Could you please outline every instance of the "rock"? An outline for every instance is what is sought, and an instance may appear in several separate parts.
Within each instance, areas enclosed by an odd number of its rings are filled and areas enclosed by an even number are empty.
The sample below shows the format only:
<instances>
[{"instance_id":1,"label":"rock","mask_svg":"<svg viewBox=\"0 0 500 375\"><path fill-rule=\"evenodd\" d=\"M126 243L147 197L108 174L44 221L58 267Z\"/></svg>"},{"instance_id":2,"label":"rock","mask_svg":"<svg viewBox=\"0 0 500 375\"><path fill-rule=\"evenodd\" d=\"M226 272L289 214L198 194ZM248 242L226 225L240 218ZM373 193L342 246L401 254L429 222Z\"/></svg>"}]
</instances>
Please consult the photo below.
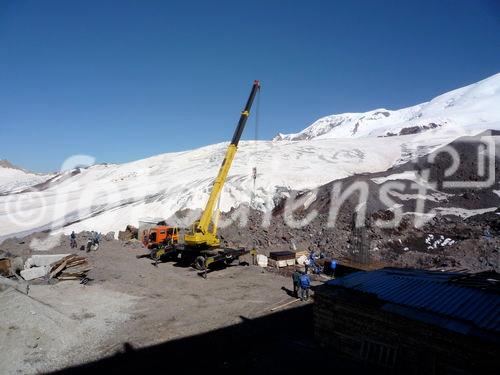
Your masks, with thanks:
<instances>
[{"instance_id":1,"label":"rock","mask_svg":"<svg viewBox=\"0 0 500 375\"><path fill-rule=\"evenodd\" d=\"M104 238L106 241L110 241L114 240L115 232L111 231L107 233L104 237Z\"/></svg>"},{"instance_id":2,"label":"rock","mask_svg":"<svg viewBox=\"0 0 500 375\"><path fill-rule=\"evenodd\" d=\"M39 278L47 275L50 270L51 266L42 266L40 267L32 267L21 271L20 273L23 278L28 281L31 280Z\"/></svg>"},{"instance_id":3,"label":"rock","mask_svg":"<svg viewBox=\"0 0 500 375\"><path fill-rule=\"evenodd\" d=\"M71 254L47 254L45 255L33 255L32 257L28 258L24 265L24 269L27 269L33 266L40 267L44 266L48 266L52 264L69 255Z\"/></svg>"},{"instance_id":4,"label":"rock","mask_svg":"<svg viewBox=\"0 0 500 375\"><path fill-rule=\"evenodd\" d=\"M264 268L268 266L268 260L267 256L260 254L259 253L256 257L257 263L259 266Z\"/></svg>"},{"instance_id":5,"label":"rock","mask_svg":"<svg viewBox=\"0 0 500 375\"><path fill-rule=\"evenodd\" d=\"M135 238L136 240L138 237L138 229L135 227L131 225L128 225L125 230L126 231L119 231L118 238L118 239L122 241L126 241L131 240Z\"/></svg>"},{"instance_id":6,"label":"rock","mask_svg":"<svg viewBox=\"0 0 500 375\"><path fill-rule=\"evenodd\" d=\"M11 276L12 272L12 268L11 261L9 258L1 258L0 261L0 276L4 276L7 277Z\"/></svg>"},{"instance_id":7,"label":"rock","mask_svg":"<svg viewBox=\"0 0 500 375\"><path fill-rule=\"evenodd\" d=\"M11 267L12 273L18 273L24 268L24 264L23 259L22 257L16 257L11 259Z\"/></svg>"}]
</instances>

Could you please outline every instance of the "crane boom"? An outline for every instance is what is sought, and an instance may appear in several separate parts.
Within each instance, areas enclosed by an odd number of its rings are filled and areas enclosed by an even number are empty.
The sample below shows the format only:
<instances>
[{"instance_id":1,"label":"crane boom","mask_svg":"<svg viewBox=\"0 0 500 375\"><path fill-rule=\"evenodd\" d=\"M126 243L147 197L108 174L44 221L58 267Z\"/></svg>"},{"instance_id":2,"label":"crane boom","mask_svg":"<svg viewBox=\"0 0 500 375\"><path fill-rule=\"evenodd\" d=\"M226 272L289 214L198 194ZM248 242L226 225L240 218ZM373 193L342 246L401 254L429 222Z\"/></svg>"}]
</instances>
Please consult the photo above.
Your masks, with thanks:
<instances>
[{"instance_id":1,"label":"crane boom","mask_svg":"<svg viewBox=\"0 0 500 375\"><path fill-rule=\"evenodd\" d=\"M260 83L256 80L253 84L251 92L244 109L241 113L240 118L232 139L226 151L225 157L220 168L217 176L215 180L207 203L199 221L195 222L191 231L184 236L184 240L187 245L194 246L207 246L212 247L219 246L219 240L217 236L217 224L212 220L216 203L220 195L237 150L238 145L251 109L254 99L260 87Z\"/></svg>"}]
</instances>

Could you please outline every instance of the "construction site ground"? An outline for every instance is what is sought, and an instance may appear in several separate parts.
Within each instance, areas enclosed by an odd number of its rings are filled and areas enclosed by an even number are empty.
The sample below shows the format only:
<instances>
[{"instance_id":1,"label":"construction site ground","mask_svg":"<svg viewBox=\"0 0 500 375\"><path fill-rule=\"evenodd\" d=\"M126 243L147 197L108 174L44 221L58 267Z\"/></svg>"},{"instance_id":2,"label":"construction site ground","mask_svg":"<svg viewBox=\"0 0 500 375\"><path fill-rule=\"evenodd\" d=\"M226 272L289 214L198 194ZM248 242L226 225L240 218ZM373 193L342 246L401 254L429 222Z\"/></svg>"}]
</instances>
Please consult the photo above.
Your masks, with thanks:
<instances>
[{"instance_id":1,"label":"construction site ground","mask_svg":"<svg viewBox=\"0 0 500 375\"><path fill-rule=\"evenodd\" d=\"M216 332L224 332L240 344L244 337L240 331L242 326L252 338L249 342L259 343L251 346L256 350L275 340L286 340L288 347L294 342L298 349L307 351L314 346L312 335L312 317L310 303L296 302L277 310L275 314L271 309L294 299L291 295L291 279L278 273L269 272L257 266L232 266L208 274L208 279L201 278L197 271L189 267L181 267L173 263L160 263L155 267L149 258L136 259L136 255L145 254L145 249L137 242L125 242L114 240L103 240L98 251L89 253L78 250L70 250L68 237L62 236L56 246L43 254L74 253L87 256L93 268L88 275L92 280L85 286L77 281L32 282L28 296L11 288L0 291L0 315L2 319L0 330L0 361L3 373L34 373L49 372L90 363L104 365L103 358L116 358L116 353L125 352L141 353L142 348L154 348L167 342L173 343L206 334L206 351L214 349ZM5 241L0 248L4 252L26 258L31 253L42 254L29 248L35 243L32 236L23 240L15 239ZM230 365L232 358L220 354L211 363L220 366ZM250 325L263 319L268 322L260 334ZM226 352L226 338L218 341L220 351ZM293 310L293 314L287 317L275 317ZM162 358L167 359L169 355L161 351ZM260 364L254 363L252 368L259 368ZM237 333L229 333L238 326ZM79 246L85 239L79 237ZM194 349L198 343L187 346ZM190 365L202 365L193 361ZM272 318L263 318L271 314ZM259 358L259 353L252 357Z\"/></svg>"}]
</instances>

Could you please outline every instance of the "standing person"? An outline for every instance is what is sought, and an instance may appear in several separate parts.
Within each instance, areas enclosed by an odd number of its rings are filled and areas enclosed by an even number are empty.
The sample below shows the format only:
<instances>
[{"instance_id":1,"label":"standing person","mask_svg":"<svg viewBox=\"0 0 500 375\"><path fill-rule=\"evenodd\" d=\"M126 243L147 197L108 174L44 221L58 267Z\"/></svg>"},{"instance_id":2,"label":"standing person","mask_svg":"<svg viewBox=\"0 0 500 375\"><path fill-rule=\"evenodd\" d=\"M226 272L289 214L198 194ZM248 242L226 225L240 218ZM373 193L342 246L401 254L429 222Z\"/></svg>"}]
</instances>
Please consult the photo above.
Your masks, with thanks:
<instances>
[{"instance_id":1,"label":"standing person","mask_svg":"<svg viewBox=\"0 0 500 375\"><path fill-rule=\"evenodd\" d=\"M304 263L305 267L305 273L308 274L311 268L314 270L314 259L311 252L307 258Z\"/></svg>"},{"instance_id":2,"label":"standing person","mask_svg":"<svg viewBox=\"0 0 500 375\"><path fill-rule=\"evenodd\" d=\"M93 245L99 245L100 241L100 233L96 231L94 233L93 231L92 239Z\"/></svg>"},{"instance_id":3,"label":"standing person","mask_svg":"<svg viewBox=\"0 0 500 375\"><path fill-rule=\"evenodd\" d=\"M304 273L300 276L300 297L302 301L307 301L309 297L310 281L308 274Z\"/></svg>"},{"instance_id":4,"label":"standing person","mask_svg":"<svg viewBox=\"0 0 500 375\"><path fill-rule=\"evenodd\" d=\"M70 247L72 248L76 248L77 246L76 239L76 235L74 231L73 230L70 236Z\"/></svg>"},{"instance_id":5,"label":"standing person","mask_svg":"<svg viewBox=\"0 0 500 375\"><path fill-rule=\"evenodd\" d=\"M295 297L298 298L299 298L300 290L300 278L301 274L299 271L295 270L292 275L293 285L293 292Z\"/></svg>"},{"instance_id":6,"label":"standing person","mask_svg":"<svg viewBox=\"0 0 500 375\"><path fill-rule=\"evenodd\" d=\"M101 236L99 231L98 233L96 230L95 235L93 240L94 244L94 251L97 251L100 245L100 240Z\"/></svg>"}]
</instances>

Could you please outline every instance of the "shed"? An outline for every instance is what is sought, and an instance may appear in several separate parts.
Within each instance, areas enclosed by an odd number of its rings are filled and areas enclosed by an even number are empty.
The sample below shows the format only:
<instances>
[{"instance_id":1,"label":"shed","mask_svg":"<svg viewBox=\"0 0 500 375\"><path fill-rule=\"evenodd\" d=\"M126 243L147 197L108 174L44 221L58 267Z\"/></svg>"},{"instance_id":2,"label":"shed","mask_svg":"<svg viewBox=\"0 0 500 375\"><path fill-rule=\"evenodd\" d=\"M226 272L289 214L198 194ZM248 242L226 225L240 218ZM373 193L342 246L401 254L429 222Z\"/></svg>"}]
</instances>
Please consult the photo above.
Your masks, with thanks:
<instances>
[{"instance_id":1,"label":"shed","mask_svg":"<svg viewBox=\"0 0 500 375\"><path fill-rule=\"evenodd\" d=\"M408 374L471 374L496 372L500 365L500 276L493 272L472 274L391 268L384 268L368 272L358 272L330 281L317 289L314 308L315 336L320 345L331 348L369 365L398 372L403 371Z\"/></svg>"}]
</instances>

